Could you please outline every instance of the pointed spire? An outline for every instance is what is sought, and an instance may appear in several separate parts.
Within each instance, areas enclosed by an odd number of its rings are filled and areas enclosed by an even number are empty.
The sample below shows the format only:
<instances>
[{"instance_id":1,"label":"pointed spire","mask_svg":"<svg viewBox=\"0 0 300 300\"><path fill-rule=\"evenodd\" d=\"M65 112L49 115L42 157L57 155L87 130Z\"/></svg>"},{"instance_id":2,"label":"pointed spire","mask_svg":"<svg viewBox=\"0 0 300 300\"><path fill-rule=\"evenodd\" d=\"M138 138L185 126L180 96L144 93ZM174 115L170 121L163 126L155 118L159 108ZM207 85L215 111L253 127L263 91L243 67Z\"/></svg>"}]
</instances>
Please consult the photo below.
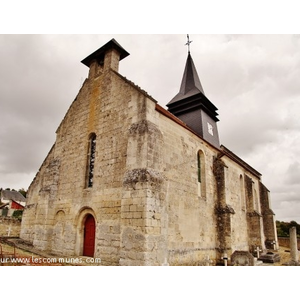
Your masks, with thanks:
<instances>
[{"instance_id":1,"label":"pointed spire","mask_svg":"<svg viewBox=\"0 0 300 300\"><path fill-rule=\"evenodd\" d=\"M183 122L197 134L205 140L217 148L220 147L219 138L217 127L218 117L217 108L205 95L192 58L190 53L190 49L188 47L188 54L183 76L179 92L166 106L168 107L168 111L178 118ZM189 46L191 42L188 35L188 41L186 45Z\"/></svg>"},{"instance_id":2,"label":"pointed spire","mask_svg":"<svg viewBox=\"0 0 300 300\"><path fill-rule=\"evenodd\" d=\"M188 52L188 55L182 80L179 93L167 104L170 104L176 102L199 93L205 94L203 89L192 58L190 52Z\"/></svg>"},{"instance_id":3,"label":"pointed spire","mask_svg":"<svg viewBox=\"0 0 300 300\"><path fill-rule=\"evenodd\" d=\"M202 94L204 94L204 90L203 89L198 75L192 58L190 53L189 51L188 55L184 73L180 89L180 93L186 94L195 88L199 90Z\"/></svg>"}]
</instances>

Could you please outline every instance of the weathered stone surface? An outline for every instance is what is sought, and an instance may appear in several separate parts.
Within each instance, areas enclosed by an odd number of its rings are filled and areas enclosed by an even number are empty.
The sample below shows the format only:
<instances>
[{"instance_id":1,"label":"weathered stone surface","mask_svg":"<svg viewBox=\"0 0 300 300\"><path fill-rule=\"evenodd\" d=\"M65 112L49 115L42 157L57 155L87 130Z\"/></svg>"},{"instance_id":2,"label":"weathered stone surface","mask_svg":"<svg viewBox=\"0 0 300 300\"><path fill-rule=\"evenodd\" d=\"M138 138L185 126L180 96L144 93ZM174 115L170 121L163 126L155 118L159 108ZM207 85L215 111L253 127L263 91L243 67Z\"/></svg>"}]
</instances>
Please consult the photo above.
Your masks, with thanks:
<instances>
[{"instance_id":1,"label":"weathered stone surface","mask_svg":"<svg viewBox=\"0 0 300 300\"><path fill-rule=\"evenodd\" d=\"M148 133L151 135L158 135L161 139L162 137L162 135L160 131L156 125L151 122L147 120L141 120L140 122L132 124L130 127L129 132L132 135L142 135Z\"/></svg>"},{"instance_id":2,"label":"weathered stone surface","mask_svg":"<svg viewBox=\"0 0 300 300\"><path fill-rule=\"evenodd\" d=\"M255 264L254 256L249 252L247 251L235 251L231 256L231 265L234 266L254 266Z\"/></svg>"},{"instance_id":3,"label":"weathered stone surface","mask_svg":"<svg viewBox=\"0 0 300 300\"><path fill-rule=\"evenodd\" d=\"M145 182L158 183L156 184L162 183L163 179L163 177L159 171L151 169L142 168L140 169L134 169L126 172L124 178L124 185L129 185L134 186L136 183L141 182Z\"/></svg>"}]
</instances>

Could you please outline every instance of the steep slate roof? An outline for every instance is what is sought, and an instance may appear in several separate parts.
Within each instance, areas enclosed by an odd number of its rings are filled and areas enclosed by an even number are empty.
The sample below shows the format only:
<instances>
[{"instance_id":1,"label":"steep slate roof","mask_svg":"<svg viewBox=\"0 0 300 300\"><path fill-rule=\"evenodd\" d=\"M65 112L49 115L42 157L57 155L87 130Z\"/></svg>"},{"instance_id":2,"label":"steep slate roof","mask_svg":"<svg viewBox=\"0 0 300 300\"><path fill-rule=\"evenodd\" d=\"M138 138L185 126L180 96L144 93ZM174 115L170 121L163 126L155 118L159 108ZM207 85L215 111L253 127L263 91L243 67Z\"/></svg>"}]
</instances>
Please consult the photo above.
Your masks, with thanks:
<instances>
[{"instance_id":1,"label":"steep slate roof","mask_svg":"<svg viewBox=\"0 0 300 300\"><path fill-rule=\"evenodd\" d=\"M20 202L26 202L26 198L20 193L16 191L2 190L1 193L1 198L3 198L3 200L11 200L19 203Z\"/></svg>"},{"instance_id":2,"label":"steep slate roof","mask_svg":"<svg viewBox=\"0 0 300 300\"><path fill-rule=\"evenodd\" d=\"M218 108L206 97L202 86L195 66L192 58L190 52L188 52L188 55L183 76L181 84L179 93L166 105L169 111L177 116L185 114L188 111L198 109L199 107L203 110L215 121L219 121L217 112Z\"/></svg>"},{"instance_id":3,"label":"steep slate roof","mask_svg":"<svg viewBox=\"0 0 300 300\"><path fill-rule=\"evenodd\" d=\"M192 58L189 51L188 55L182 80L180 90L178 94L168 103L168 105L189 97L200 93L204 95L205 95L204 91L202 86L198 75Z\"/></svg>"}]
</instances>

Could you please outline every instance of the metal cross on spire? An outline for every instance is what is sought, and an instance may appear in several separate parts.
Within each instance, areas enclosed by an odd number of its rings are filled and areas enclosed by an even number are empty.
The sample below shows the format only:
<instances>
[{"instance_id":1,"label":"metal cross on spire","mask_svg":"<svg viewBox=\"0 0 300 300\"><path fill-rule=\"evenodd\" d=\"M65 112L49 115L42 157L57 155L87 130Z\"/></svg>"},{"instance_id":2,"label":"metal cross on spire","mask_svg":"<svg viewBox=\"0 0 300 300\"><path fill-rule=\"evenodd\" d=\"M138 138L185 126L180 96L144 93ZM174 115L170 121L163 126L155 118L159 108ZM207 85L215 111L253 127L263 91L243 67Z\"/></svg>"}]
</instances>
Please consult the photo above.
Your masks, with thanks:
<instances>
[{"instance_id":1,"label":"metal cross on spire","mask_svg":"<svg viewBox=\"0 0 300 300\"><path fill-rule=\"evenodd\" d=\"M192 42L191 40L190 42L189 35L188 33L187 36L187 42L188 43L184 44L188 46L188 53L190 53L190 45Z\"/></svg>"}]
</instances>

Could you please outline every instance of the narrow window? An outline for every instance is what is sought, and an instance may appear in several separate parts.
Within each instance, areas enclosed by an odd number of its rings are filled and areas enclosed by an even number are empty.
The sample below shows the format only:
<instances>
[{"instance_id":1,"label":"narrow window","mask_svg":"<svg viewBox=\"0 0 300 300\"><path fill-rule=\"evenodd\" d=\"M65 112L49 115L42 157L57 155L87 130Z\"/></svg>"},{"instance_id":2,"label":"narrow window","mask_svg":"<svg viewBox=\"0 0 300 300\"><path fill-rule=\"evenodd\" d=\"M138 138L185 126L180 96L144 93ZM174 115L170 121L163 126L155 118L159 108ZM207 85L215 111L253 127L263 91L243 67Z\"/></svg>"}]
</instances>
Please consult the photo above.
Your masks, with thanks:
<instances>
[{"instance_id":1,"label":"narrow window","mask_svg":"<svg viewBox=\"0 0 300 300\"><path fill-rule=\"evenodd\" d=\"M94 173L95 159L96 141L96 135L97 134L93 133L90 135L88 147L87 166L87 181L86 186L88 187L92 187L93 185Z\"/></svg>"},{"instance_id":2,"label":"narrow window","mask_svg":"<svg viewBox=\"0 0 300 300\"><path fill-rule=\"evenodd\" d=\"M198 184L197 182L198 188L198 196L201 197L205 197L206 195L205 176L205 162L204 160L205 158L203 153L200 149L197 154L197 178Z\"/></svg>"},{"instance_id":3,"label":"narrow window","mask_svg":"<svg viewBox=\"0 0 300 300\"><path fill-rule=\"evenodd\" d=\"M256 189L254 187L254 210L258 212L260 212L259 209L258 201L258 197Z\"/></svg>"},{"instance_id":4,"label":"narrow window","mask_svg":"<svg viewBox=\"0 0 300 300\"><path fill-rule=\"evenodd\" d=\"M240 174L240 181L239 179L240 183L240 203L241 209L245 211L245 195L244 180L242 174Z\"/></svg>"},{"instance_id":5,"label":"narrow window","mask_svg":"<svg viewBox=\"0 0 300 300\"><path fill-rule=\"evenodd\" d=\"M199 151L197 156L198 166L198 183L201 183L201 160L200 151Z\"/></svg>"}]
</instances>

